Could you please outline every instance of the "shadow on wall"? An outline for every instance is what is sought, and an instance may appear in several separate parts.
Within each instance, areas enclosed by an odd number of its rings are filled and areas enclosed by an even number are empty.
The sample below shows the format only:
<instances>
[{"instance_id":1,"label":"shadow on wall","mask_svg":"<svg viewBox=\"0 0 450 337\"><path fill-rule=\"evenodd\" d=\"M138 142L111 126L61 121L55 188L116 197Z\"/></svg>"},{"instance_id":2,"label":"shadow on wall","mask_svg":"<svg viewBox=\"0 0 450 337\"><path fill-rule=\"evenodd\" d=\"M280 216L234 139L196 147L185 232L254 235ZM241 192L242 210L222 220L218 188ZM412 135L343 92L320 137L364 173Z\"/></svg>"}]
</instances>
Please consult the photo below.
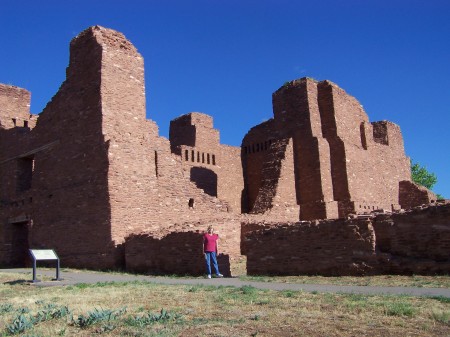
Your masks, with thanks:
<instances>
[{"instance_id":1,"label":"shadow on wall","mask_svg":"<svg viewBox=\"0 0 450 337\"><path fill-rule=\"evenodd\" d=\"M190 180L195 183L198 188L203 189L205 193L211 196L217 197L217 174L212 170L200 167L192 167L190 171Z\"/></svg>"},{"instance_id":2,"label":"shadow on wall","mask_svg":"<svg viewBox=\"0 0 450 337\"><path fill-rule=\"evenodd\" d=\"M129 272L135 272L152 274L205 275L205 259L203 253L202 242L202 234L197 232L173 232L160 239L147 234L132 235L126 239L125 246L125 256L126 270ZM231 275L230 266L230 257L226 254L219 254L218 259L219 266L221 273L227 276Z\"/></svg>"}]
</instances>

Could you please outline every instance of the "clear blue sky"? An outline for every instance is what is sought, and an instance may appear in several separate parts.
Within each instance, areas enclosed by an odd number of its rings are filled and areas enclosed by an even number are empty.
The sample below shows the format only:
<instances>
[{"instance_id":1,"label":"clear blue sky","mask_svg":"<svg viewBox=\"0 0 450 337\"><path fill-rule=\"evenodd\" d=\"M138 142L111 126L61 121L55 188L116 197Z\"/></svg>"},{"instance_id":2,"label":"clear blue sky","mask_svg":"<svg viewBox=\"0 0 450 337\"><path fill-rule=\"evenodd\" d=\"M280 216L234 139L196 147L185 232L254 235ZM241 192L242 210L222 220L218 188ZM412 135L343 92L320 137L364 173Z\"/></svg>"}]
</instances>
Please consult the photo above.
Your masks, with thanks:
<instances>
[{"instance_id":1,"label":"clear blue sky","mask_svg":"<svg viewBox=\"0 0 450 337\"><path fill-rule=\"evenodd\" d=\"M450 33L450 0L308 1L262 0L255 1L237 0L172 1L168 0L124 1L70 1L2 0L0 8L0 82L24 87L32 92L31 112L39 114L64 80L70 40L87 27L99 25L120 31L136 46L145 59L147 100L147 117L157 122L162 136L168 136L169 120L195 110L214 116L215 126L220 130L222 143L238 146L249 128L272 116L271 94L287 81L306 76L320 80L329 79L357 98L364 107L371 121L390 120L401 126L407 155L437 175L438 183L433 190L450 199Z\"/></svg>"}]
</instances>

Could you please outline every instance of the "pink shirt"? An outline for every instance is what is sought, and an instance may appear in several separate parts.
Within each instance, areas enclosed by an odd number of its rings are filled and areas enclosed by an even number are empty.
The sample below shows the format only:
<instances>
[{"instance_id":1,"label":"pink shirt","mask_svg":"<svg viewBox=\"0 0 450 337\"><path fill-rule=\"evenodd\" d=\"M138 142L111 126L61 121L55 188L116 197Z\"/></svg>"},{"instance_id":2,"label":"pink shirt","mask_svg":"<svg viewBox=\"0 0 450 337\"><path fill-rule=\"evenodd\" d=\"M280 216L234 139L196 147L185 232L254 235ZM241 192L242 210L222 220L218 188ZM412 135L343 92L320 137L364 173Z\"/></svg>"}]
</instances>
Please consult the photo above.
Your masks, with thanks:
<instances>
[{"instance_id":1,"label":"pink shirt","mask_svg":"<svg viewBox=\"0 0 450 337\"><path fill-rule=\"evenodd\" d=\"M207 233L205 233L203 237L204 245L204 251L207 252L216 252L216 245L217 241L219 238L218 234L213 234L211 235Z\"/></svg>"}]
</instances>

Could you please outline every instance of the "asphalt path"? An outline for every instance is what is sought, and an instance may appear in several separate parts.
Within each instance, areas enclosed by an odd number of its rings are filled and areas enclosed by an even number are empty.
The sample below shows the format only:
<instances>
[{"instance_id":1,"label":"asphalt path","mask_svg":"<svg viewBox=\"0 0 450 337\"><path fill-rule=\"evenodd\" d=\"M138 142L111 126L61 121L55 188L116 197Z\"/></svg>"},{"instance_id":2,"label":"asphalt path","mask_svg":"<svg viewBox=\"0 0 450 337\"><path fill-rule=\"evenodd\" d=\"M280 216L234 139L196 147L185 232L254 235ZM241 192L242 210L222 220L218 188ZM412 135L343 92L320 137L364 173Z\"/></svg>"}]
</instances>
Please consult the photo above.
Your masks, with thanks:
<instances>
[{"instance_id":1,"label":"asphalt path","mask_svg":"<svg viewBox=\"0 0 450 337\"><path fill-rule=\"evenodd\" d=\"M108 273L89 271L64 271L59 274L62 280L56 281L44 281L32 283L32 268L27 269L0 269L0 272L7 273L16 273L23 274L24 277L12 282L28 282L35 286L65 286L83 283L90 284L101 282L124 282L141 281L159 284L170 285L180 285L226 286L238 287L251 286L260 289L265 289L279 291L302 291L307 292L330 293L360 294L371 295L394 295L421 296L427 297L436 296L440 296L450 298L450 288L388 287L328 285L269 282L262 282L242 280L238 278L214 278L210 279L194 278L177 278L137 275ZM37 269L37 279L44 277L46 279L56 277L56 270L41 270Z\"/></svg>"}]
</instances>

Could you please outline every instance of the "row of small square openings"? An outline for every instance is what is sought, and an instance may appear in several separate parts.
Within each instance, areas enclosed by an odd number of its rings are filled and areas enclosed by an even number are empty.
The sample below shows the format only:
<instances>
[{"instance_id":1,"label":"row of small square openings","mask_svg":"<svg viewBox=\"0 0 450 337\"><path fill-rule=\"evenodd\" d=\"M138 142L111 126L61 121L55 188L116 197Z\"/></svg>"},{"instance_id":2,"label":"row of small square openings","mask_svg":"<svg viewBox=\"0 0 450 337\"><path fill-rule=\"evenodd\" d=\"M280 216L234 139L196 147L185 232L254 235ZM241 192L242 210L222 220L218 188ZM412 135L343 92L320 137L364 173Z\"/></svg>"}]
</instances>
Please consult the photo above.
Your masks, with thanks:
<instances>
[{"instance_id":1,"label":"row of small square openings","mask_svg":"<svg viewBox=\"0 0 450 337\"><path fill-rule=\"evenodd\" d=\"M211 165L216 165L216 159L214 154L205 153L197 151L191 150L187 150L186 148L185 153L185 161L188 161L206 164Z\"/></svg>"},{"instance_id":2,"label":"row of small square openings","mask_svg":"<svg viewBox=\"0 0 450 337\"><path fill-rule=\"evenodd\" d=\"M362 209L372 210L379 209L379 207L377 206L360 205L359 205L359 208Z\"/></svg>"},{"instance_id":3,"label":"row of small square openings","mask_svg":"<svg viewBox=\"0 0 450 337\"><path fill-rule=\"evenodd\" d=\"M270 140L266 141L263 143L258 143L247 146L244 146L244 154L248 154L253 153L265 151L269 148L273 141L271 138Z\"/></svg>"}]
</instances>

